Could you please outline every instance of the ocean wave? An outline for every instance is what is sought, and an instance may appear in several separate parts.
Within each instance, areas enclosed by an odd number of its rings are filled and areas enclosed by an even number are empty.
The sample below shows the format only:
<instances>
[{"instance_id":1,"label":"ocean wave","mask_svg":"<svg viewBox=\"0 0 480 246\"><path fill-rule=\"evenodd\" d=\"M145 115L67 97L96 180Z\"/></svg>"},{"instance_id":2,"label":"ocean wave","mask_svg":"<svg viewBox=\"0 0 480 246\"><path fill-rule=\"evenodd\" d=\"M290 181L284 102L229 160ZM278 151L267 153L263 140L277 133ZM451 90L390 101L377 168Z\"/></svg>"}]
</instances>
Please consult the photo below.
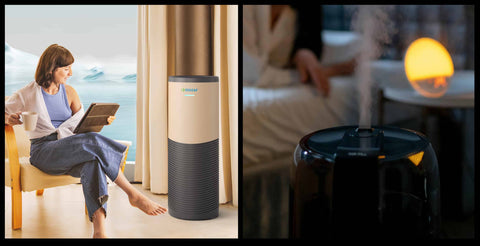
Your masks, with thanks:
<instances>
[{"instance_id":1,"label":"ocean wave","mask_svg":"<svg viewBox=\"0 0 480 246\"><path fill-rule=\"evenodd\" d=\"M22 51L14 48L12 46L5 42L5 65L18 66L26 66L35 65L38 61L39 57L36 56L27 52Z\"/></svg>"},{"instance_id":2,"label":"ocean wave","mask_svg":"<svg viewBox=\"0 0 480 246\"><path fill-rule=\"evenodd\" d=\"M88 75L82 77L83 80L92 81L100 79L98 78L103 78L105 74L103 71L104 70L100 67L96 67L96 66L88 70Z\"/></svg>"},{"instance_id":3,"label":"ocean wave","mask_svg":"<svg viewBox=\"0 0 480 246\"><path fill-rule=\"evenodd\" d=\"M122 76L122 80L131 81L136 81L137 77L136 74L130 74L128 75L127 75L123 77Z\"/></svg>"}]
</instances>

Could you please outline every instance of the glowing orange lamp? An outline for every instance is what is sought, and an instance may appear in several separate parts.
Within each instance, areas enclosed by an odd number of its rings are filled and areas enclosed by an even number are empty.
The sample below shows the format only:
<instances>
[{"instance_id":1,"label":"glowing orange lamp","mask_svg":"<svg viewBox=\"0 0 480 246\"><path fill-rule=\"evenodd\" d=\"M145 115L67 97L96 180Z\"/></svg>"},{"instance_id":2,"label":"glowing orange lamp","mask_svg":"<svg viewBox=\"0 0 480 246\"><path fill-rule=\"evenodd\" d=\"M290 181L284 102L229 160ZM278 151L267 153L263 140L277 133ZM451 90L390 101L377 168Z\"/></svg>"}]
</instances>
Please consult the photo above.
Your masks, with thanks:
<instances>
[{"instance_id":1,"label":"glowing orange lamp","mask_svg":"<svg viewBox=\"0 0 480 246\"><path fill-rule=\"evenodd\" d=\"M454 74L454 68L452 60L446 48L436 40L429 38L421 38L416 40L408 47L404 62L406 75L410 83L415 90L423 96L436 98L444 95L448 89L450 81L450 77Z\"/></svg>"}]
</instances>

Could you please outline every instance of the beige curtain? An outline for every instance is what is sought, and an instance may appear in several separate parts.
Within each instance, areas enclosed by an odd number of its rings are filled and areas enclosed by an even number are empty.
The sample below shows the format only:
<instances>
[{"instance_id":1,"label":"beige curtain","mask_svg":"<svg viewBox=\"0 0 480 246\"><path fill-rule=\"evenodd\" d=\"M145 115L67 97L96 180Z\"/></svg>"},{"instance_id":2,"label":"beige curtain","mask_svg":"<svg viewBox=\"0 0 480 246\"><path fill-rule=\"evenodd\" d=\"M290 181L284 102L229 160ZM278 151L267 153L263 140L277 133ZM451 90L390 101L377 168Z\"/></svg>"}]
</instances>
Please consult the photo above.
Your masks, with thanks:
<instances>
[{"instance_id":1,"label":"beige curtain","mask_svg":"<svg viewBox=\"0 0 480 246\"><path fill-rule=\"evenodd\" d=\"M189 6L143 5L138 7L137 96L137 147L135 173L135 181L141 181L143 188L148 189L153 193L164 194L168 193L168 183L167 104L168 98L167 91L168 75L185 75L186 71L198 71L196 75L214 75L220 77L220 133L220 163L219 203L231 202L238 207L238 50L238 6ZM204 24L198 28L211 28L210 35L202 38L185 30L200 30L192 27L188 22L198 25ZM202 47L202 52L210 48L210 54L186 55L185 50L190 48L193 53L195 45ZM210 66L205 66L205 62L188 62L188 58L193 59L206 59ZM178 41L179 37L183 37L182 42ZM210 40L207 44L203 40ZM209 31L204 29L203 34Z\"/></svg>"},{"instance_id":2,"label":"beige curtain","mask_svg":"<svg viewBox=\"0 0 480 246\"><path fill-rule=\"evenodd\" d=\"M213 55L212 50L213 43L212 16L213 11L212 6L206 5L179 5L175 7L175 22L174 24L176 28L175 33L176 37L175 44L176 46L175 75L213 75L213 66L212 59Z\"/></svg>"}]
</instances>

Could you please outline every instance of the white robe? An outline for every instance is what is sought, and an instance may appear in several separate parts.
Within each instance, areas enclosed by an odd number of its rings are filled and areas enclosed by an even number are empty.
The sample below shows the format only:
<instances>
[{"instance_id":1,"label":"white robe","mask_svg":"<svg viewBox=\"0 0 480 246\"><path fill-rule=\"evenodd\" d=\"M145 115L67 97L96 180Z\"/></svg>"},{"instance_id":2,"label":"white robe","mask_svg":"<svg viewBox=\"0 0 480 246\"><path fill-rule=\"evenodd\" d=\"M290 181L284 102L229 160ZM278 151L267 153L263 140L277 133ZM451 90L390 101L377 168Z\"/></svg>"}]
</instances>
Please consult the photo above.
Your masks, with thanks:
<instances>
[{"instance_id":1,"label":"white robe","mask_svg":"<svg viewBox=\"0 0 480 246\"><path fill-rule=\"evenodd\" d=\"M34 81L33 81L11 95L5 103L5 112L9 114L28 111L35 112L38 114L38 118L36 127L34 131L26 131L30 139L40 138L51 134L57 131L58 135L57 138L59 139L74 135L73 131L80 121L84 114L84 109L82 104L80 110L64 122L57 128L54 127L52 123L41 91L41 87Z\"/></svg>"},{"instance_id":2,"label":"white robe","mask_svg":"<svg viewBox=\"0 0 480 246\"><path fill-rule=\"evenodd\" d=\"M275 87L288 85L299 80L299 76L295 69L285 69L284 67L289 63L291 51L292 51L296 35L296 30L295 26L296 20L296 11L289 7L285 8L281 13L279 18L273 30L270 29L270 5L245 5L243 8L243 49L244 85L251 85L253 84L259 87Z\"/></svg>"}]
</instances>

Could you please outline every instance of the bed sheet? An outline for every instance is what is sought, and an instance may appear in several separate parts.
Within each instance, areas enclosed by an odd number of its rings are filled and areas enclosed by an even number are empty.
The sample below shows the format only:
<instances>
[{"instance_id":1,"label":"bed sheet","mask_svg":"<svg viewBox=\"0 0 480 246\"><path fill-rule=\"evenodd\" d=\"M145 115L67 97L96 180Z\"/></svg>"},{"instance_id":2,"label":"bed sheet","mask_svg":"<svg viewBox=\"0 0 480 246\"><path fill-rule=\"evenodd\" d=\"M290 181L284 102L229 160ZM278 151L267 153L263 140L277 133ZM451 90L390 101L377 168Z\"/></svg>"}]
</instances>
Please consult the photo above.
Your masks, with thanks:
<instances>
[{"instance_id":1,"label":"bed sheet","mask_svg":"<svg viewBox=\"0 0 480 246\"><path fill-rule=\"evenodd\" d=\"M306 85L299 83L293 86L274 88L243 87L243 157L244 167L251 165L258 165L286 154L293 154L295 148L301 137L313 131L336 126L358 124L358 111L355 78L350 76L330 77L331 90L328 99L318 93L312 85Z\"/></svg>"}]
</instances>

